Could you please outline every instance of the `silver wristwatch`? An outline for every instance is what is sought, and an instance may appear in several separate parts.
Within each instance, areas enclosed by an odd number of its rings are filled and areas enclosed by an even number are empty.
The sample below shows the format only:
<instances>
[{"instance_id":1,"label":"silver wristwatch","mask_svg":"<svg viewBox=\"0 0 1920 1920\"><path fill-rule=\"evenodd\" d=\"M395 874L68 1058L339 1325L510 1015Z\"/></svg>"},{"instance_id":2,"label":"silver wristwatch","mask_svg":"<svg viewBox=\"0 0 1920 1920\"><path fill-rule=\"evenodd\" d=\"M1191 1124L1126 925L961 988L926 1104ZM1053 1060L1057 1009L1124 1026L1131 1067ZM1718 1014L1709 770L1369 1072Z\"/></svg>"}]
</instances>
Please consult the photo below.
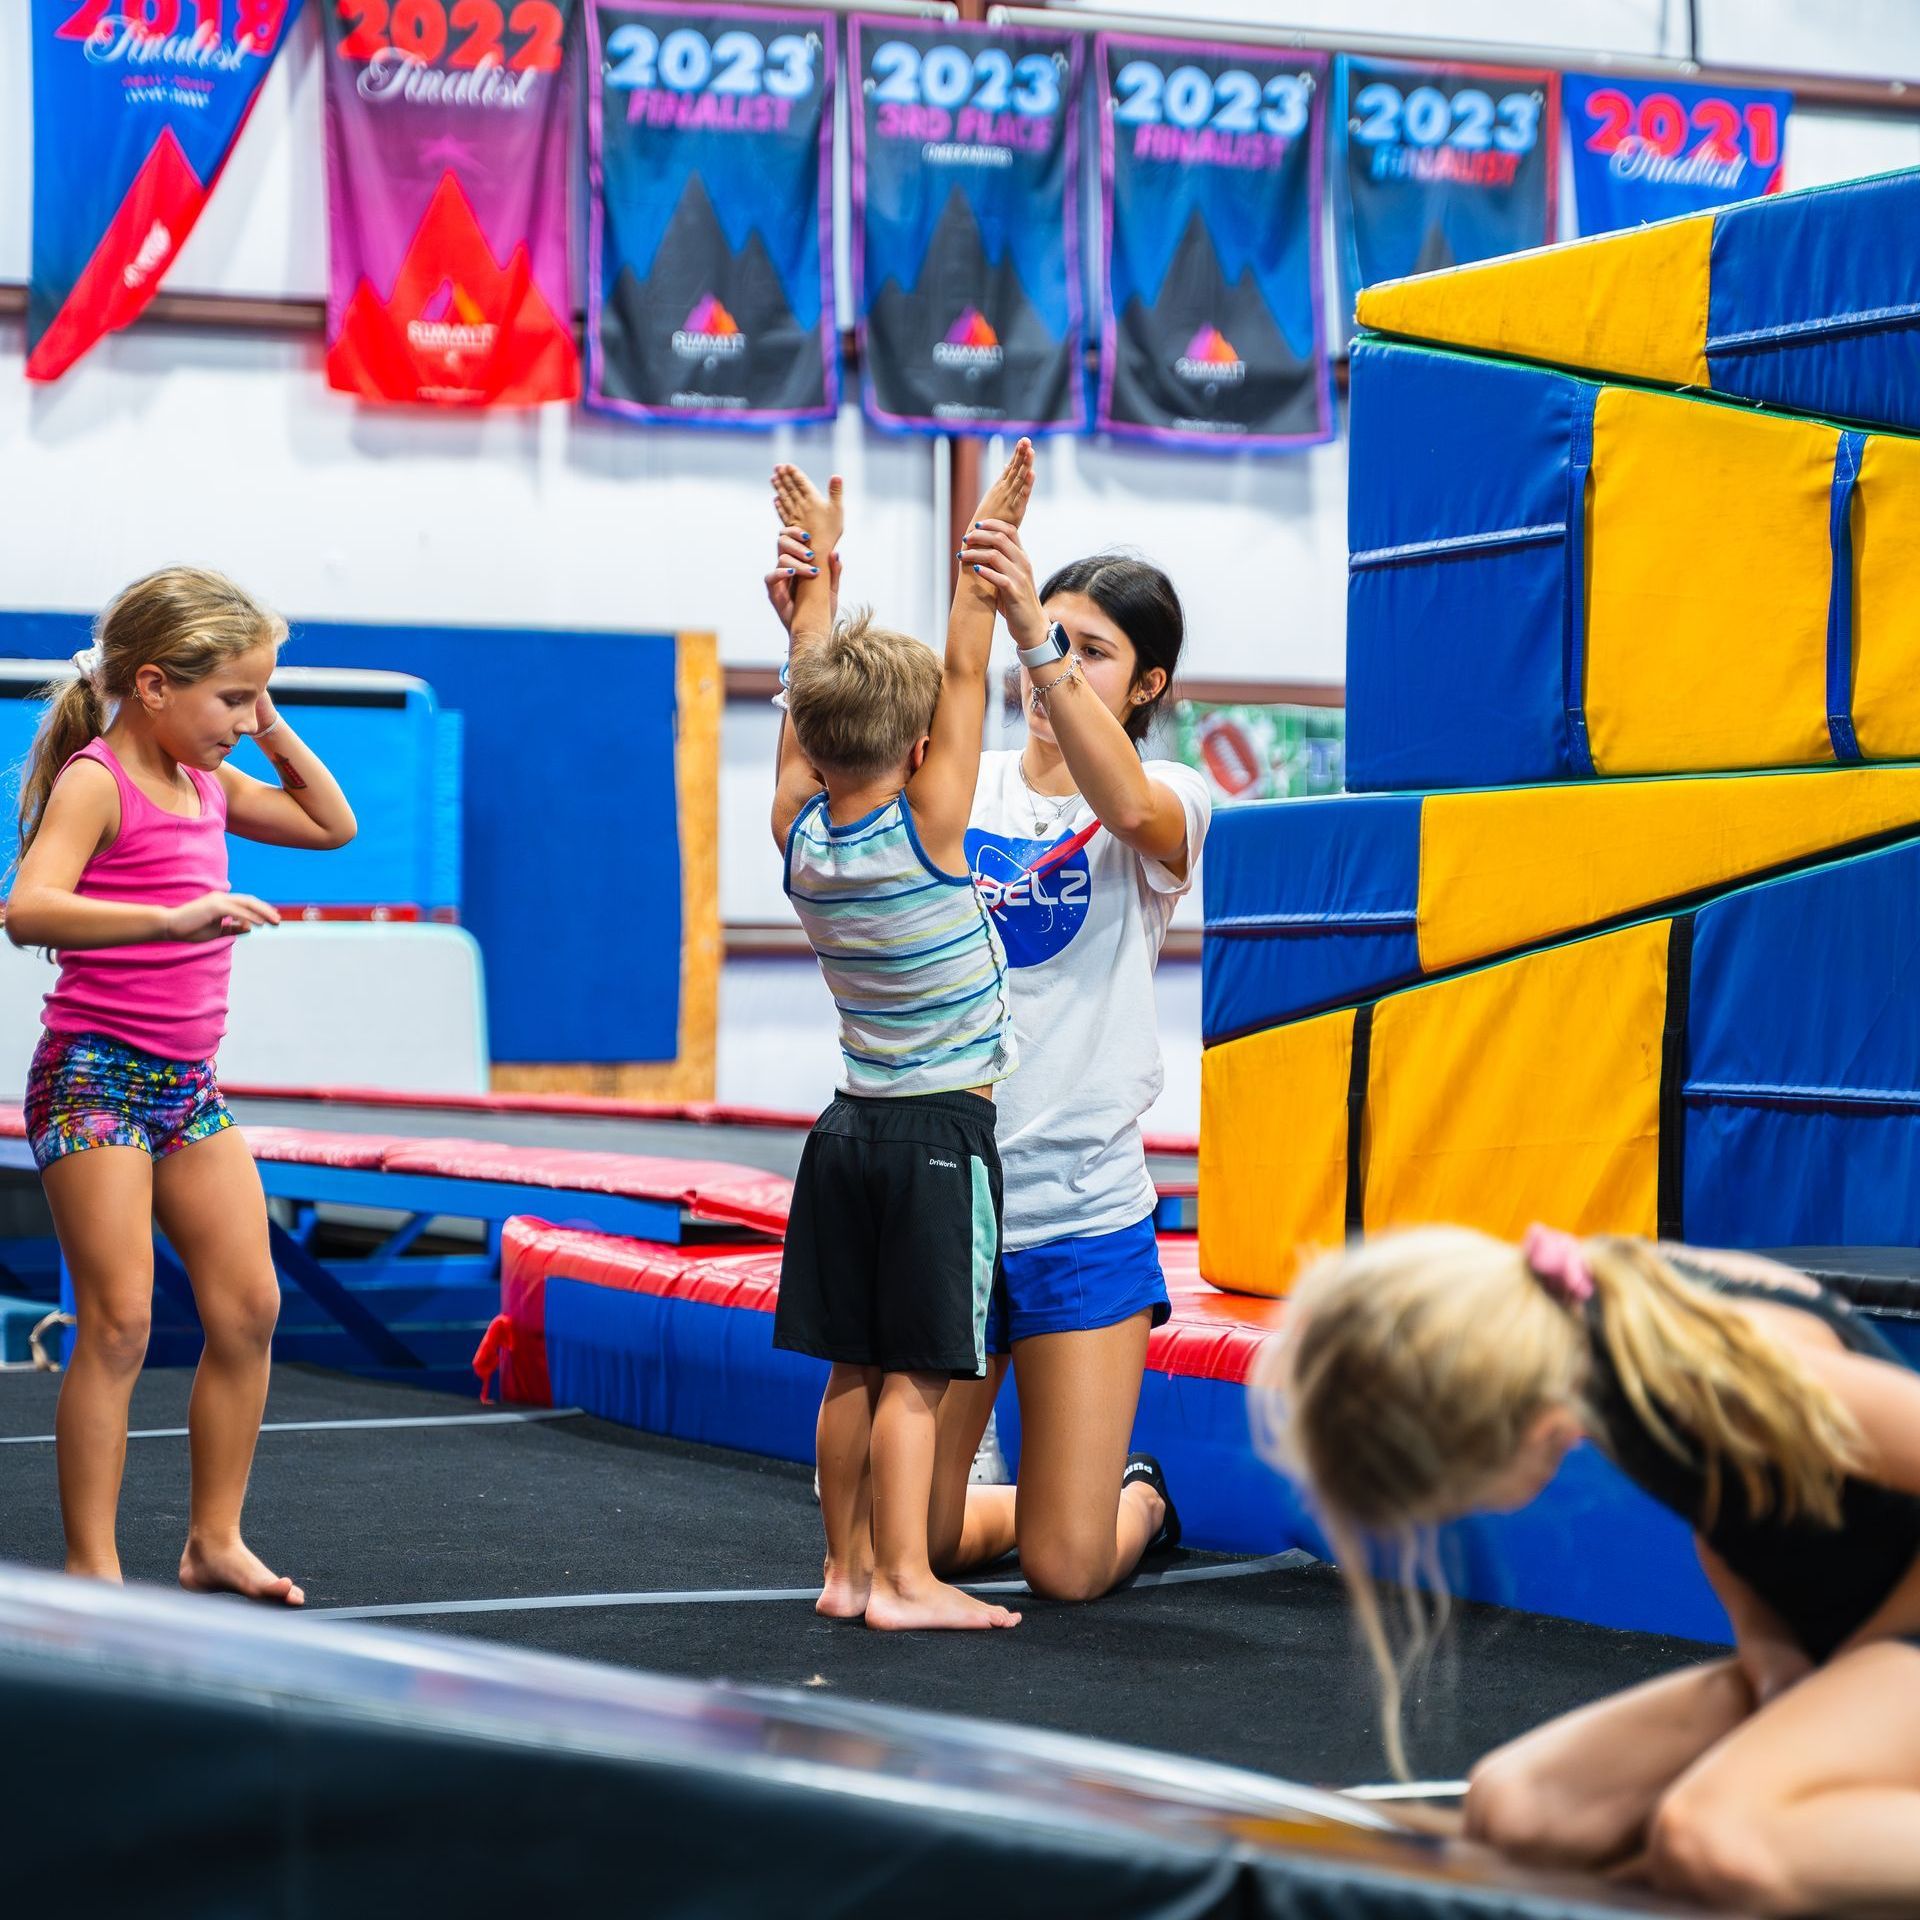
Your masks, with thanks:
<instances>
[{"instance_id":1,"label":"silver wristwatch","mask_svg":"<svg viewBox=\"0 0 1920 1920\"><path fill-rule=\"evenodd\" d=\"M1021 665L1031 673L1068 657L1072 645L1063 626L1054 621L1049 627L1044 640L1034 647L1017 649L1017 656Z\"/></svg>"}]
</instances>

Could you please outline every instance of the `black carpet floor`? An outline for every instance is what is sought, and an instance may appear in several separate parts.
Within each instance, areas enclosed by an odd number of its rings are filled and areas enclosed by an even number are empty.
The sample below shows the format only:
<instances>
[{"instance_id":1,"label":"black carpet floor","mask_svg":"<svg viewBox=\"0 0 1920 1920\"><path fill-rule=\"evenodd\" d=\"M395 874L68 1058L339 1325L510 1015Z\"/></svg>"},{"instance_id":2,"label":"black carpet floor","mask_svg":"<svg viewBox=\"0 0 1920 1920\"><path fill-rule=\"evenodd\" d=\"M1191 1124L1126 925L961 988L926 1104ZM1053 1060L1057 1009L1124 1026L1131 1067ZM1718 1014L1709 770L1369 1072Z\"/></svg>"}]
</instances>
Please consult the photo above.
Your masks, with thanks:
<instances>
[{"instance_id":1,"label":"black carpet floor","mask_svg":"<svg viewBox=\"0 0 1920 1920\"><path fill-rule=\"evenodd\" d=\"M434 1615L387 1622L698 1678L833 1689L849 1697L1078 1732L1322 1783L1345 1784L1384 1777L1372 1672L1335 1574L1316 1565L1129 1589L1085 1608L1020 1598L1026 1623L1007 1634L885 1636L817 1618L804 1600L612 1604ZM313 1610L410 1602L798 1588L818 1581L821 1536L806 1469L653 1438L582 1416L536 1423L265 1432L258 1451L248 1510L249 1540L273 1565L303 1581ZM1461 1607L1417 1691L1408 1724L1415 1767L1431 1777L1456 1777L1481 1753L1550 1715L1713 1652L1695 1644L1484 1608ZM51 1433L57 1379L0 1375L0 1557L46 1567L61 1563L52 1447L30 1437ZM130 1443L120 1528L123 1564L130 1579L171 1582L188 1512L186 1441L159 1437ZM273 1421L443 1419L481 1412L472 1402L292 1367L277 1369L267 1419ZM142 1377L132 1407L135 1430L183 1425L190 1376L158 1370ZM1233 1564L1186 1553L1169 1567Z\"/></svg>"}]
</instances>

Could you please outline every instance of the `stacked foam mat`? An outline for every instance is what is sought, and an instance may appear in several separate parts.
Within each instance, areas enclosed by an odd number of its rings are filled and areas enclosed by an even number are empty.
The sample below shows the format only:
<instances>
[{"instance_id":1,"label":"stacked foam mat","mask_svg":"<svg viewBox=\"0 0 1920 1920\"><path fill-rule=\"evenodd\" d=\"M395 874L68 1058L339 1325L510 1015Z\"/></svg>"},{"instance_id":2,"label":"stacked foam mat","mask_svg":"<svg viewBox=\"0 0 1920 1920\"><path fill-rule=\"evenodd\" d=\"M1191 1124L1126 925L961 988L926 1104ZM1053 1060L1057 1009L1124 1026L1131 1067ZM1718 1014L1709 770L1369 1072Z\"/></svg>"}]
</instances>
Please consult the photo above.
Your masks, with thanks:
<instances>
[{"instance_id":1,"label":"stacked foam mat","mask_svg":"<svg viewBox=\"0 0 1920 1920\"><path fill-rule=\"evenodd\" d=\"M1920 343L1920 172L1767 201L1367 291L1352 366L1347 797L1246 807L1217 820L1207 857L1200 1266L1217 1287L1283 1293L1308 1258L1354 1233L1437 1220L1517 1234L1529 1221L1745 1246L1920 1243L1920 766L1920 704L1920 438Z\"/></svg>"}]
</instances>

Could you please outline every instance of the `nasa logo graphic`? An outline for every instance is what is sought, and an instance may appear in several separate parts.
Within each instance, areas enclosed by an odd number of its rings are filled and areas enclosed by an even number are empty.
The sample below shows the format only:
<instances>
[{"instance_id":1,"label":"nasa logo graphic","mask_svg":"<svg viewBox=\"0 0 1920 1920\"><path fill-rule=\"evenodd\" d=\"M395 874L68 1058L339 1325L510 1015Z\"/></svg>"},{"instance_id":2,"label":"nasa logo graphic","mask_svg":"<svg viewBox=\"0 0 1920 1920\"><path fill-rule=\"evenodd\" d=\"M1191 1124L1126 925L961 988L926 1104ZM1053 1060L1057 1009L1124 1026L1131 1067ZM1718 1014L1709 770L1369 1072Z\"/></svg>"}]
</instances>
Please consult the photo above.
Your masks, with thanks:
<instances>
[{"instance_id":1,"label":"nasa logo graphic","mask_svg":"<svg viewBox=\"0 0 1920 1920\"><path fill-rule=\"evenodd\" d=\"M1056 956L1070 944L1085 923L1091 904L1092 888L1087 849L1083 846L1062 862L1036 874L1030 869L1072 836L1064 833L1052 840L1017 838L970 829L966 837L967 857L977 891L1000 934L1009 964L1016 968L1038 965Z\"/></svg>"}]
</instances>

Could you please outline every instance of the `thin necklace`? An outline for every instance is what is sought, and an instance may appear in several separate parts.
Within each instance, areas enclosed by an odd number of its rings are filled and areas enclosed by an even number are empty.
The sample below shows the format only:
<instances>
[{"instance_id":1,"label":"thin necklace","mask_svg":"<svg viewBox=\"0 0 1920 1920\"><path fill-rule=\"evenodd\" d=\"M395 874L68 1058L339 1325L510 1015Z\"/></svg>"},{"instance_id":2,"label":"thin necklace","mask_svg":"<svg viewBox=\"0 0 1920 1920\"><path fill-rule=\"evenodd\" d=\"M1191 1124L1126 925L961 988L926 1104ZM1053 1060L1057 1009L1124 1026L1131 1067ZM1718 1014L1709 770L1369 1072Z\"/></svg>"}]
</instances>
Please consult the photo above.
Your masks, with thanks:
<instances>
[{"instance_id":1,"label":"thin necklace","mask_svg":"<svg viewBox=\"0 0 1920 1920\"><path fill-rule=\"evenodd\" d=\"M1035 816L1033 832L1037 839L1063 825L1067 814L1082 799L1077 789L1065 796L1049 796L1040 794L1033 786L1024 768L1024 751L1015 758L1019 776L1030 797ZM1050 820L1041 816L1042 806L1051 806L1053 810Z\"/></svg>"}]
</instances>

